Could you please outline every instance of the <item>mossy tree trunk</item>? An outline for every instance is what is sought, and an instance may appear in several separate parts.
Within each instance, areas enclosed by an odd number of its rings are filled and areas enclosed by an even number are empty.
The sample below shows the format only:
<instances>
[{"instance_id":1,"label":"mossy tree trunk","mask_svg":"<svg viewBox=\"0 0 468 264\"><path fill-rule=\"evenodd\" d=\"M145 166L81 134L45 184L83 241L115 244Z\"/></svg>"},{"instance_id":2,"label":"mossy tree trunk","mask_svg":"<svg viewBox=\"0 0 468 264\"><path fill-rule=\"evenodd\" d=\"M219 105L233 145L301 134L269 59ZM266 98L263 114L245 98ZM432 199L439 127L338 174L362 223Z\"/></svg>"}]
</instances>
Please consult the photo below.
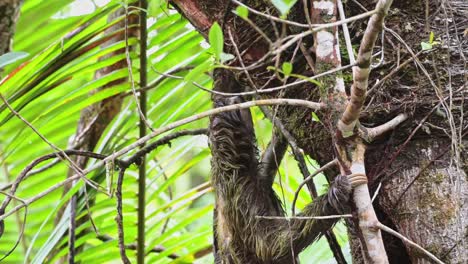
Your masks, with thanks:
<instances>
[{"instance_id":1,"label":"mossy tree trunk","mask_svg":"<svg viewBox=\"0 0 468 264\"><path fill-rule=\"evenodd\" d=\"M372 127L382 124L403 113L411 116L401 126L366 145L365 165L371 191L374 192L381 183L374 205L377 209L379 220L425 248L447 263L468 263L467 241L468 233L468 157L467 122L462 114L467 112L466 65L467 48L466 33L466 5L458 1L397 1L390 9L385 32L379 39L377 50L385 55L382 60L381 54L375 57L369 84L370 89L360 119L361 124ZM275 34L293 34L299 31L293 26L285 26L261 16L250 14L249 19L257 25L257 30L231 13L237 7L232 1L196 0L174 0L170 3L189 20L201 34L206 37L213 22L218 22L223 28L225 35L225 52L236 55L236 48L242 52L243 64L248 65L256 62L269 52L269 43L255 32L259 29L272 39L276 39ZM323 165L335 158L334 136L330 134L327 125L330 116L319 115L323 123L314 122L310 111L291 107L279 108L278 116L295 138L303 151ZM425 255L384 232L385 245L390 263L425 263L429 261ZM282 80L267 78L272 75L264 66L250 71L251 81L246 77L243 71L235 71L238 80L245 85L268 88L282 85ZM264 97L298 98L319 101L320 91L312 84L306 83L281 93L265 95ZM371 10L375 4L371 1L349 1L345 9L347 17ZM294 73L310 76L317 73L308 64L305 54L294 61ZM350 24L352 44L359 44L366 26L367 18ZM307 23L304 13L303 1L298 1L287 18L302 23ZM266 10L275 15L269 1L248 0L242 3L262 12ZM352 241L353 263L362 263L359 244ZM418 53L421 49L420 42L429 42L431 30L435 36L431 44L436 49ZM315 40L309 36L301 40L306 50L311 51ZM293 48L282 53L281 62L291 58L295 52ZM345 71L343 75L346 87L350 86L349 77L351 73ZM231 31L235 45L231 42L227 31ZM343 57L343 64L349 63L349 57ZM328 171L328 175L336 175L338 171ZM310 53L310 58L316 60L316 54Z\"/></svg>"}]
</instances>

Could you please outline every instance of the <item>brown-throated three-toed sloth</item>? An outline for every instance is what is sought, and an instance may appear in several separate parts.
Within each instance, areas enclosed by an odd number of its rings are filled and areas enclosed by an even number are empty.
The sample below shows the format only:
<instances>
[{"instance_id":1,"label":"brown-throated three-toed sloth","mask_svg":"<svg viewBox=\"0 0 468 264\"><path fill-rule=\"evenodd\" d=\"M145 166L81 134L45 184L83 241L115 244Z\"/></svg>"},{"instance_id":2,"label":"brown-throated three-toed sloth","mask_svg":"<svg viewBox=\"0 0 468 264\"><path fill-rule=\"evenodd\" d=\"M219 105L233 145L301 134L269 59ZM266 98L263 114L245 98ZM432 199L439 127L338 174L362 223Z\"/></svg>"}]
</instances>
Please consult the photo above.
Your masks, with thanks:
<instances>
[{"instance_id":1,"label":"brown-throated three-toed sloth","mask_svg":"<svg viewBox=\"0 0 468 264\"><path fill-rule=\"evenodd\" d=\"M250 110L246 109L220 113L211 117L209 138L212 155L212 181L216 197L216 207L214 215L214 241L215 263L293 263L299 253L328 230L336 223L337 219L319 220L309 220L261 219L256 216L285 216L284 210L272 187L278 166L287 148L287 142L280 136L275 135L260 161L258 159L256 143ZM351 191L351 187L346 177L338 176L327 193L317 198L303 210L301 216L323 216L343 213L346 209ZM233 93L243 91L230 71L218 69L214 72L215 78L214 91ZM238 96L229 97L214 94L212 98L215 107L219 107L242 102L242 98Z\"/></svg>"}]
</instances>

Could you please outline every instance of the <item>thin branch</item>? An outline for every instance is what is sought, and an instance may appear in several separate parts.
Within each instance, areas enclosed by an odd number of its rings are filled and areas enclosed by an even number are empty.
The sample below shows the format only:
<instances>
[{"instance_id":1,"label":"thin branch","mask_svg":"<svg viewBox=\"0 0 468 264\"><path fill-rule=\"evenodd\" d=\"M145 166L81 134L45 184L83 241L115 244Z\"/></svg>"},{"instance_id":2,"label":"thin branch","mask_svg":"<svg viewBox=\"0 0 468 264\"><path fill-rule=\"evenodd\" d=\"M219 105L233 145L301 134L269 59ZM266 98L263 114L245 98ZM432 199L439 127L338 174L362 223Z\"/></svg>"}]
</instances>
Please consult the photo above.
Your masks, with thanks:
<instances>
[{"instance_id":1,"label":"thin branch","mask_svg":"<svg viewBox=\"0 0 468 264\"><path fill-rule=\"evenodd\" d=\"M84 151L72 150L67 150L61 152L53 153L39 158L35 160L26 167L20 174L17 178L14 183L11 184L11 190L7 197L14 197L15 192L21 181L25 179L29 171L33 169L36 165L48 159L59 157L59 158L63 155L77 155L91 157L99 158L103 158L106 156ZM68 258L70 263L74 263L75 251L75 222L70 223L69 234L69 239L68 243L69 247L69 251ZM71 214L70 221L74 221L76 212L76 195L73 195L70 203L71 209ZM5 210L11 200L9 199L5 199L0 208L1 216ZM90 218L93 227L96 230L93 220ZM0 224L3 225L4 221L0 219ZM23 207L27 207L26 201ZM87 203L86 204L89 213L89 207ZM85 195L87 195L86 190L85 191Z\"/></svg>"},{"instance_id":2,"label":"thin branch","mask_svg":"<svg viewBox=\"0 0 468 264\"><path fill-rule=\"evenodd\" d=\"M71 168L79 175L84 179L84 181L92 187L97 189L96 184L91 182L92 181L87 180L82 171L61 149L56 146L51 142L43 135L28 121L19 114L9 103L4 96L0 93L0 97L10 111L19 119L29 127L46 143L53 149L63 154L63 157L60 158L66 160L70 163L70 168ZM7 199L9 200L11 199L8 195Z\"/></svg>"},{"instance_id":3,"label":"thin branch","mask_svg":"<svg viewBox=\"0 0 468 264\"><path fill-rule=\"evenodd\" d=\"M274 55L278 54L282 52L301 39L314 33L328 28L339 26L343 24L347 23L368 17L373 15L377 13L377 10L372 10L346 19L330 23L324 24L320 24L320 26L315 27L311 30L307 31L294 35L292 35L284 39L291 39L282 45L276 50L275 50L271 53Z\"/></svg>"},{"instance_id":4,"label":"thin branch","mask_svg":"<svg viewBox=\"0 0 468 264\"><path fill-rule=\"evenodd\" d=\"M61 162L61 160L59 159L55 159L55 160L48 164L43 166L43 167L31 171L26 174L26 176L22 179L24 180L36 174L38 174L47 170L53 167ZM10 188L13 184L14 183L9 183L5 185L0 187L0 191L4 191Z\"/></svg>"},{"instance_id":5,"label":"thin branch","mask_svg":"<svg viewBox=\"0 0 468 264\"><path fill-rule=\"evenodd\" d=\"M231 31L229 27L228 29L228 34L231 42L234 47L234 49L238 58L238 60L244 70L244 72L246 75L247 79L254 90L258 90L249 73L247 69L246 68L239 50L233 37Z\"/></svg>"},{"instance_id":6,"label":"thin branch","mask_svg":"<svg viewBox=\"0 0 468 264\"><path fill-rule=\"evenodd\" d=\"M403 68L411 62L415 60L415 57L418 57L424 51L421 51L414 55L416 56L408 59L395 68L388 74L383 78L377 82L368 90L368 94L372 93L374 90L380 86L385 83L385 81L392 77Z\"/></svg>"},{"instance_id":7,"label":"thin branch","mask_svg":"<svg viewBox=\"0 0 468 264\"><path fill-rule=\"evenodd\" d=\"M31 170L36 166L42 162L50 159L57 158L62 158L66 155L75 155L89 157L97 159L104 159L108 156L99 154L86 151L72 150L66 150L64 151L51 153L38 158L33 161L24 168L20 173L14 182L10 184L10 190L9 194L14 195L19 185L26 177ZM7 207L11 200L9 195L3 202L0 208L4 210Z\"/></svg>"},{"instance_id":8,"label":"thin branch","mask_svg":"<svg viewBox=\"0 0 468 264\"><path fill-rule=\"evenodd\" d=\"M404 242L415 248L416 248L429 258L436 263L440 264L444 264L444 263L431 253L425 249L414 242L405 237L396 231L386 226L379 222L374 225L378 228L399 238Z\"/></svg>"},{"instance_id":9,"label":"thin branch","mask_svg":"<svg viewBox=\"0 0 468 264\"><path fill-rule=\"evenodd\" d=\"M350 64L354 64L355 62L354 53L348 28L347 23L343 23L342 27L343 29L343 33L345 40L347 51L349 58ZM341 20L345 20L346 18L343 6L342 0L338 0L337 3L337 5L340 17Z\"/></svg>"},{"instance_id":10,"label":"thin branch","mask_svg":"<svg viewBox=\"0 0 468 264\"><path fill-rule=\"evenodd\" d=\"M379 126L372 128L365 128L364 126L360 126L359 131L360 136L364 139L369 143L375 140L375 138L388 132L395 129L396 127L408 119L408 114L404 113L398 115L391 120Z\"/></svg>"},{"instance_id":11,"label":"thin branch","mask_svg":"<svg viewBox=\"0 0 468 264\"><path fill-rule=\"evenodd\" d=\"M122 168L119 172L118 177L116 189L117 207L117 215L115 219L117 224L118 232L118 239L119 251L121 258L122 262L125 264L131 264L131 263L126 254L125 249L124 227L123 223L122 200L122 192L123 178L125 173L125 169Z\"/></svg>"},{"instance_id":12,"label":"thin branch","mask_svg":"<svg viewBox=\"0 0 468 264\"><path fill-rule=\"evenodd\" d=\"M430 160L424 167L420 168L418 174L417 173L408 185L407 185L403 191L399 194L397 199L395 203L393 204L393 208L394 208L399 205L399 204L406 193L416 181L433 163L437 161L449 151L451 146L450 145L444 149L435 157Z\"/></svg>"},{"instance_id":13,"label":"thin branch","mask_svg":"<svg viewBox=\"0 0 468 264\"><path fill-rule=\"evenodd\" d=\"M295 210L296 204L300 191L304 185L305 185L317 175L330 168L338 164L338 160L336 159L334 159L317 170L304 179L299 186L296 191L294 197L291 208L292 212L293 217L294 216L296 215Z\"/></svg>"},{"instance_id":14,"label":"thin branch","mask_svg":"<svg viewBox=\"0 0 468 264\"><path fill-rule=\"evenodd\" d=\"M257 219L262 219L281 220L288 220L286 221L293 220L324 220L342 218L350 218L354 217L350 214L345 214L341 215L337 215L319 216L308 216L310 217L300 216L285 217L279 216L256 216Z\"/></svg>"},{"instance_id":15,"label":"thin branch","mask_svg":"<svg viewBox=\"0 0 468 264\"><path fill-rule=\"evenodd\" d=\"M184 130L178 131L163 137L152 143L139 150L133 155L128 159L125 162L125 166L129 166L131 164L135 163L139 163L139 159L152 151L161 145L170 144L171 141L177 138L184 136L207 135L208 133L208 129L197 129L193 130Z\"/></svg>"},{"instance_id":16,"label":"thin branch","mask_svg":"<svg viewBox=\"0 0 468 264\"><path fill-rule=\"evenodd\" d=\"M140 93L155 88L165 80L169 77L179 79L178 76L172 75L180 72L192 70L195 67L189 66L185 66L187 67L182 67L171 70L165 73L160 73L156 71L155 72L161 75L162 75L162 77L147 85L136 89L136 92ZM131 95L133 95L133 91L128 91L130 92L125 92L120 95L124 97ZM181 79L185 79L182 76Z\"/></svg>"},{"instance_id":17,"label":"thin branch","mask_svg":"<svg viewBox=\"0 0 468 264\"><path fill-rule=\"evenodd\" d=\"M0 193L10 198L18 201L23 204L25 209L23 219L22 225L21 226L19 235L15 243L11 249L7 252L6 252L4 256L0 258L0 262L4 259L8 257L16 248L19 244L23 237L27 218L28 212L28 206L25 202L25 201L13 195L0 191ZM0 237L3 235L5 226L4 225L4 221L0 221ZM0 209L0 215L4 213L4 209Z\"/></svg>"},{"instance_id":18,"label":"thin branch","mask_svg":"<svg viewBox=\"0 0 468 264\"><path fill-rule=\"evenodd\" d=\"M168 125L154 130L154 131L144 137L97 162L88 168L84 170L82 174L85 175L105 165L107 161L115 160L119 157L138 147L143 145L153 138L163 133L181 126L212 115L234 110L250 108L254 106L271 105L280 105L299 106L306 107L315 111L323 109L326 107L321 103L317 103L298 99L269 99L265 100L252 101L220 107L213 109L179 120ZM81 177L80 175L74 175L55 185L33 197L25 201L25 204L28 205L38 200L66 184L67 184ZM8 212L0 216L0 221L4 219L22 208L24 205L18 205Z\"/></svg>"},{"instance_id":19,"label":"thin branch","mask_svg":"<svg viewBox=\"0 0 468 264\"><path fill-rule=\"evenodd\" d=\"M221 92L210 90L194 82L191 83L203 90L214 94L228 96L246 96L250 95L263 94L275 92L307 83L313 80L341 71L348 69L356 65L354 64L348 65L336 68L330 70L298 81L271 88L255 90L256 91L251 91L235 93L229 93ZM183 79L183 77L175 76L178 78Z\"/></svg>"},{"instance_id":20,"label":"thin branch","mask_svg":"<svg viewBox=\"0 0 468 264\"><path fill-rule=\"evenodd\" d=\"M207 134L208 130L206 129L198 129L194 130L184 130L173 133L161 138L147 146L141 149L125 161L117 159L113 160L121 169L125 169L129 166L134 163L138 163L142 156L146 155L159 146L167 144L170 144L171 141L179 137L190 135L198 135ZM54 153L48 154L38 158L33 161L24 168L14 182L7 186L12 186L8 196L13 196L16 192L19 185L26 177L31 170L40 163L50 159L52 159L62 155L59 151ZM75 155L88 157L96 159L103 160L107 158L108 156L87 151L73 150L64 150L67 155ZM0 207L0 211L5 209L8 205L10 201L4 200L3 204ZM5 187L1 188L4 189Z\"/></svg>"},{"instance_id":21,"label":"thin branch","mask_svg":"<svg viewBox=\"0 0 468 264\"><path fill-rule=\"evenodd\" d=\"M380 182L375 192L374 193L373 197L372 197L371 201L374 202L378 195L380 191L382 186L382 182Z\"/></svg>"}]
</instances>

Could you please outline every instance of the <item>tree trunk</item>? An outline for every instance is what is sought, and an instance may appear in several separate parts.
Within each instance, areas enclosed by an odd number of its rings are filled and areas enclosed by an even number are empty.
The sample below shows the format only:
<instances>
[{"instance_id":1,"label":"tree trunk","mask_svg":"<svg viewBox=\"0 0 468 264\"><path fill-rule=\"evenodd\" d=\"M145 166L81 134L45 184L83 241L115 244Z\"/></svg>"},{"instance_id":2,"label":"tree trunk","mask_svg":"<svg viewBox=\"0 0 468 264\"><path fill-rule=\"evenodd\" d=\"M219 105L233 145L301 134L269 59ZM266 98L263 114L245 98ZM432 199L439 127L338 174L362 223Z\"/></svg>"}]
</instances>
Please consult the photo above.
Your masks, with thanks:
<instances>
[{"instance_id":1,"label":"tree trunk","mask_svg":"<svg viewBox=\"0 0 468 264\"><path fill-rule=\"evenodd\" d=\"M384 58L372 73L369 81L371 88L360 119L361 124L371 127L383 124L399 114L406 113L412 116L401 126L368 144L365 164L371 190L375 190L382 183L377 199L379 220L425 248L447 263L467 263L467 237L468 201L466 139L467 126L462 114L468 110L465 100L466 92L466 58L467 44L463 34L466 24L466 5L457 1L418 1L396 1L390 12L386 25L388 29L377 51L383 50ZM225 52L237 55L236 46L241 52L244 65L249 65L261 59L269 50L268 42L261 38L249 24L232 16L231 11L237 7L229 1L213 1L173 0L172 4L206 37L212 23L216 21L223 27L225 38ZM297 140L304 152L323 165L335 158L334 137L330 130L332 117L318 113L322 123L314 121L310 110L291 107L283 107L278 109L278 117ZM428 262L426 255L384 232L384 240L390 263L421 263ZM234 71L239 81L248 86L270 88L283 84L279 79L267 79L272 74L264 66L250 71L251 79L247 78L244 71ZM309 82L300 86L266 96L304 99L318 101L320 97L319 89ZM295 26L285 27L260 16L250 14L249 19L271 39L275 40L275 31L288 34L297 33ZM349 1L346 6L347 17L373 9L375 4L371 1ZM353 44L360 43L367 19L354 22L350 27ZM310 76L317 73L307 66L306 58L299 56L294 62L294 73ZM303 0L298 2L287 17L297 22L305 23ZM243 1L243 3L259 11L272 10L266 1ZM353 239L352 246L354 263L362 263L359 244ZM437 50L415 55L413 51L421 51L421 42L429 42ZM287 61L293 56L294 50L283 50L280 61ZM301 39L307 51L314 45L311 36ZM337 175L337 170L328 170L327 175ZM432 30L436 37L431 41L429 36ZM343 58L343 64L349 63L349 58ZM380 54L373 62L381 60ZM235 46L230 40L229 29ZM317 54L310 54L313 60Z\"/></svg>"},{"instance_id":2,"label":"tree trunk","mask_svg":"<svg viewBox=\"0 0 468 264\"><path fill-rule=\"evenodd\" d=\"M21 0L0 0L0 55L10 52L14 33L15 31L15 27L20 11L21 6L23 1ZM0 67L0 77L3 70Z\"/></svg>"},{"instance_id":3,"label":"tree trunk","mask_svg":"<svg viewBox=\"0 0 468 264\"><path fill-rule=\"evenodd\" d=\"M16 22L18 17L21 5L23 1L21 0L2 0L0 3L0 54L3 54L9 52L11 47L11 43L13 39L13 34L14 36Z\"/></svg>"},{"instance_id":4,"label":"tree trunk","mask_svg":"<svg viewBox=\"0 0 468 264\"><path fill-rule=\"evenodd\" d=\"M467 253L468 186L466 165L468 160L466 156L462 159L463 168L457 168L451 157L450 144L450 139L430 137L411 141L399 157L391 164L382 180L382 187L378 201L388 220L392 222L400 233L417 243L437 256L443 261L449 263L466 263L468 259ZM430 263L425 256L413 248L406 247L411 263ZM370 155L369 159L377 161L382 159L381 153L377 152ZM468 141L464 140L464 148L468 147Z\"/></svg>"}]
</instances>

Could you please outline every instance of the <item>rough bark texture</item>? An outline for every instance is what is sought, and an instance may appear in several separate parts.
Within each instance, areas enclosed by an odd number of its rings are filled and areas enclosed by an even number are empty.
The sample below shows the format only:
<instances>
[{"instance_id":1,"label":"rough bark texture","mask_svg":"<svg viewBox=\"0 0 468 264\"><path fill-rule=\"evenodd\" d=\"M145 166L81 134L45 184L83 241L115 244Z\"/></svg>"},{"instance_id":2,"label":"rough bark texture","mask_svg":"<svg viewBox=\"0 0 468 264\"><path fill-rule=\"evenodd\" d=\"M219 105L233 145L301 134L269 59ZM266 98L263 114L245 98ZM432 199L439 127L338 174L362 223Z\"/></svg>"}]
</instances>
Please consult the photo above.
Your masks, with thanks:
<instances>
[{"instance_id":1,"label":"rough bark texture","mask_svg":"<svg viewBox=\"0 0 468 264\"><path fill-rule=\"evenodd\" d=\"M0 56L10 51L12 45L13 37L15 30L15 26L20 12L20 8L23 1L21 0L0 0ZM0 78L3 71L0 67Z\"/></svg>"},{"instance_id":2,"label":"rough bark texture","mask_svg":"<svg viewBox=\"0 0 468 264\"><path fill-rule=\"evenodd\" d=\"M21 5L23 1L21 0L0 0L0 54L6 53L10 51L11 45L13 38L13 34L14 36L16 22L18 17Z\"/></svg>"},{"instance_id":3,"label":"rough bark texture","mask_svg":"<svg viewBox=\"0 0 468 264\"><path fill-rule=\"evenodd\" d=\"M390 172L397 170L395 174L388 178L384 183L379 200L379 204L396 227L398 231L439 257L442 261L450 263L466 263L467 257L467 250L468 188L467 167L458 170L450 160L451 154L447 146L450 146L450 140L442 139L416 140L408 145L406 151L397 158L390 168ZM412 263L430 263L423 255L408 246L407 250ZM463 161L467 165L466 154ZM464 141L465 146L468 146L468 141Z\"/></svg>"},{"instance_id":4,"label":"rough bark texture","mask_svg":"<svg viewBox=\"0 0 468 264\"><path fill-rule=\"evenodd\" d=\"M463 32L466 28L467 6L459 1L396 1L392 7L386 25L396 34L386 31L383 44L378 44L377 51L383 50L385 58L371 74L369 82L371 87L360 118L361 124L371 127L385 123L400 113L407 113L411 116L403 125L368 145L366 155L366 168L372 191L381 181L383 186L374 205L379 205L379 220L419 243L440 258L449 263L467 263L467 239L467 173L466 140L467 122L462 113L468 111L466 100L466 70L467 42ZM241 53L244 64L249 65L264 56L268 50L268 44L243 20L232 15L229 1L188 1L174 0L173 3L194 25L205 36L212 22L216 21L223 26L226 42L226 52L237 54L226 32L231 31L235 42ZM318 114L323 123L314 122L310 111L292 107L279 108L278 116L296 139L305 152L320 163L325 164L336 156L329 121L335 119L330 113ZM383 234L390 263L423 263L427 261L421 253L403 245L399 239ZM282 84L265 67L276 63L272 60L267 65L251 70L250 74L256 86L268 88ZM416 52L421 50L420 43L428 40L430 30L438 37L441 45L437 46L438 50L419 55L418 62L399 68L403 61L412 58L409 48ZM320 95L319 91L313 84L305 84L298 87L289 89L280 96L318 101ZM276 39L273 27L282 32L283 27L264 18L250 14L249 18L272 39ZM371 1L351 1L346 4L347 15L351 16L374 8L375 4ZM360 44L367 19L353 23L351 29L352 43ZM309 76L314 73L307 68L303 55L294 59L294 72ZM305 24L302 1L298 1L288 18ZM274 9L265 1L251 1L242 2L260 11L268 10L275 15ZM294 51L294 47L281 53L281 61L290 61ZM243 71L235 71L237 79L243 84L250 85ZM394 69L399 70L380 84L374 85L377 79L382 79ZM453 98L431 112L441 99L449 96ZM303 42L308 50L312 47L313 39L305 38ZM405 141L415 128L419 128L406 145ZM286 27L286 34L298 31L293 27ZM429 118L421 128L417 125L429 114ZM396 205L400 194L406 189L406 193ZM236 59L230 66L239 66L240 62ZM444 156L438 156L445 148L449 149ZM429 163L425 173L418 173ZM354 263L363 263L357 256ZM342 63L347 64L348 59L344 58ZM312 53L310 57L315 58L316 54ZM279 94L270 94L272 98Z\"/></svg>"}]
</instances>

